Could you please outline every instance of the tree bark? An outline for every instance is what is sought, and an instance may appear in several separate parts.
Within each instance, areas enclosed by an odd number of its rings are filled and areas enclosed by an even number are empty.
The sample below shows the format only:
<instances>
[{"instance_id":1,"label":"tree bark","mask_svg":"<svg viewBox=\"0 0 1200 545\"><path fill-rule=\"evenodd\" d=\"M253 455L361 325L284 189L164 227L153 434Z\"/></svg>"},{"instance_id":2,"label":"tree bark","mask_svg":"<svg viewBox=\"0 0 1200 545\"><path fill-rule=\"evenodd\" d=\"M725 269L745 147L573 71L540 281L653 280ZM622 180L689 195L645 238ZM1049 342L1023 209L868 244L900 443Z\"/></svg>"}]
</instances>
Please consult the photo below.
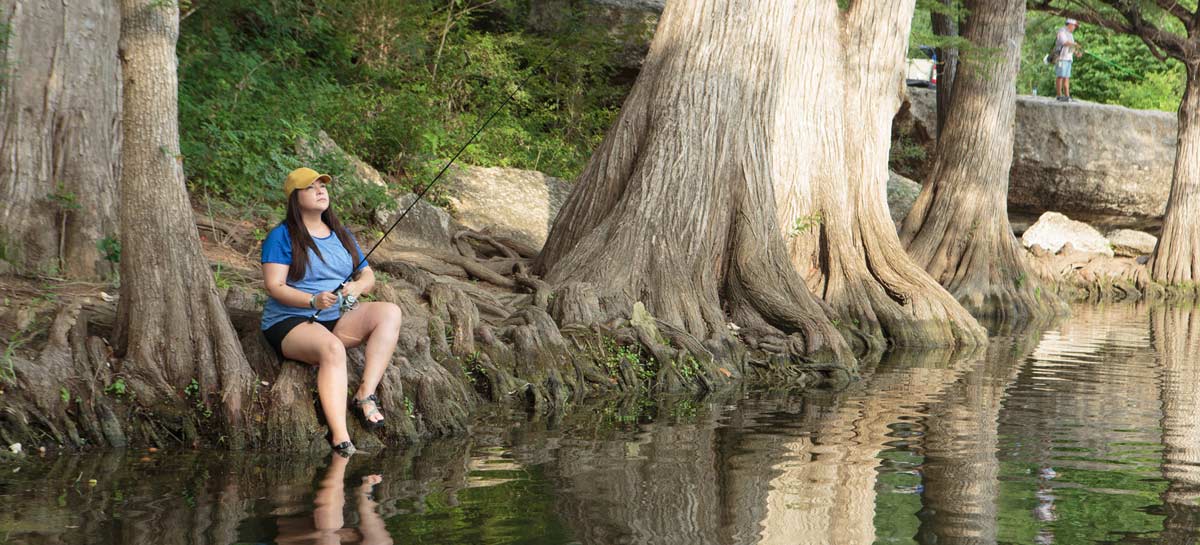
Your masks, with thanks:
<instances>
[{"instance_id":1,"label":"tree bark","mask_svg":"<svg viewBox=\"0 0 1200 545\"><path fill-rule=\"evenodd\" d=\"M1043 289L1011 229L1007 214L1007 190L1013 150L1015 107L1015 81L1023 33L1025 6L1023 0L1006 0L1002 2L967 2L971 14L965 26L964 36L977 46L963 53L944 134L937 144L934 166L913 207L902 226L901 237L910 255L978 318L1014 320L1058 312L1062 307L1057 297Z\"/></svg>"},{"instance_id":2,"label":"tree bark","mask_svg":"<svg viewBox=\"0 0 1200 545\"><path fill-rule=\"evenodd\" d=\"M805 76L791 68L799 58L790 43L807 8L791 2L758 3L747 0L720 0L709 2L675 2L666 6L648 57L619 117L581 175L558 216L535 266L552 286L583 282L595 286L600 309L592 322L629 315L638 300L661 322L714 350L731 342L730 320L740 328L740 339L751 346L773 344L785 360L854 361L848 346L792 266L779 228L775 192L786 173L781 167L794 148L794 141L779 141L780 127L800 121L785 93L794 86L775 82Z\"/></svg>"},{"instance_id":3,"label":"tree bark","mask_svg":"<svg viewBox=\"0 0 1200 545\"><path fill-rule=\"evenodd\" d=\"M904 54L914 2L902 0L884 2L855 2L844 12L830 1L800 8L792 32L787 34L788 50L794 52L779 79L787 122L777 123L773 137L787 151L773 155L780 223L790 236L790 250L795 267L804 274L811 289L833 308L837 317L875 344L885 337L896 346L975 345L984 342L984 332L977 322L940 286L905 254L889 215L886 201L887 161L892 119L901 102ZM819 73L820 83L810 79Z\"/></svg>"},{"instance_id":4,"label":"tree bark","mask_svg":"<svg viewBox=\"0 0 1200 545\"><path fill-rule=\"evenodd\" d=\"M936 127L939 135L941 134L947 117L952 98L953 83L957 72L958 58L958 51L956 47L950 46L944 46L936 48L937 56L936 70L937 75L936 92L937 116L937 123ZM945 13L931 12L931 22L934 35L942 37L957 37L959 33L958 23L956 19ZM954 0L941 0L942 5L951 8Z\"/></svg>"},{"instance_id":5,"label":"tree bark","mask_svg":"<svg viewBox=\"0 0 1200 545\"><path fill-rule=\"evenodd\" d=\"M102 257L96 243L105 237L116 237L118 224L117 189L121 135L120 68L116 54L120 20L117 8L109 2L82 0L75 2L31 2L0 0L0 27L7 27L8 39L0 53L0 149L0 258L20 273L62 275L74 278L98 277L113 271L114 265Z\"/></svg>"},{"instance_id":6,"label":"tree bark","mask_svg":"<svg viewBox=\"0 0 1200 545\"><path fill-rule=\"evenodd\" d=\"M121 284L115 337L117 354L124 357L122 367L141 406L164 415L157 420L180 428L185 438L201 429L222 433L236 446L251 428L244 420L254 377L220 297L200 245L184 183L179 147L175 45L178 35L178 8L175 3L152 0L122 0L121 50L125 106L121 188L122 259L120 264Z\"/></svg>"},{"instance_id":7,"label":"tree bark","mask_svg":"<svg viewBox=\"0 0 1200 545\"><path fill-rule=\"evenodd\" d=\"M1171 285L1193 285L1200 277L1200 222L1196 221L1200 214L1200 58L1183 62L1187 68L1187 80L1184 94L1178 112L1178 135L1177 152L1161 235L1153 255L1151 277L1155 281Z\"/></svg>"}]
</instances>

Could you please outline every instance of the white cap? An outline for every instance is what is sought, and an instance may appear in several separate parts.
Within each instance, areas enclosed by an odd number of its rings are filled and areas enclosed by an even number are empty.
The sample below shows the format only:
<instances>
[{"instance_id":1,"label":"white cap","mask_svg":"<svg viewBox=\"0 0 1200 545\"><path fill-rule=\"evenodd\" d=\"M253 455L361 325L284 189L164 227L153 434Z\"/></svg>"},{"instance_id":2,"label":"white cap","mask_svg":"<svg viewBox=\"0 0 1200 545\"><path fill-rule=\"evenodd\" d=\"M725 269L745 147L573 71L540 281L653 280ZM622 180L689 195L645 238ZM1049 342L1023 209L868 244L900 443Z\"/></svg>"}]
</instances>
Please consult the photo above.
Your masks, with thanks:
<instances>
[{"instance_id":1,"label":"white cap","mask_svg":"<svg viewBox=\"0 0 1200 545\"><path fill-rule=\"evenodd\" d=\"M1069 18L1067 18L1065 24L1068 25L1078 25L1078 23L1075 19Z\"/></svg>"}]
</instances>

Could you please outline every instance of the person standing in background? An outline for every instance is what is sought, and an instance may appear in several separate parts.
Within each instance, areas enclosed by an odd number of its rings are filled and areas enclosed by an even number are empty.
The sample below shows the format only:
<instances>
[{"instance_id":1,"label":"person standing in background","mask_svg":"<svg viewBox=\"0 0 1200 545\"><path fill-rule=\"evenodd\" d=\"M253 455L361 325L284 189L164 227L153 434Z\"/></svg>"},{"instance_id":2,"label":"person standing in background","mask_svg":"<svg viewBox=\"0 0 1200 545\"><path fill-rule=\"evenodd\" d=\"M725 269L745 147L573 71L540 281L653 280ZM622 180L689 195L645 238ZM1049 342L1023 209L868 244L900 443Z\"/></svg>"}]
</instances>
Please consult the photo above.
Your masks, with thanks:
<instances>
[{"instance_id":1,"label":"person standing in background","mask_svg":"<svg viewBox=\"0 0 1200 545\"><path fill-rule=\"evenodd\" d=\"M1074 40L1073 33L1078 26L1077 20L1068 18L1065 23L1057 32L1054 50L1056 54L1054 60L1056 83L1057 101L1072 102L1070 87L1070 80L1073 60L1082 54L1078 45Z\"/></svg>"}]
</instances>

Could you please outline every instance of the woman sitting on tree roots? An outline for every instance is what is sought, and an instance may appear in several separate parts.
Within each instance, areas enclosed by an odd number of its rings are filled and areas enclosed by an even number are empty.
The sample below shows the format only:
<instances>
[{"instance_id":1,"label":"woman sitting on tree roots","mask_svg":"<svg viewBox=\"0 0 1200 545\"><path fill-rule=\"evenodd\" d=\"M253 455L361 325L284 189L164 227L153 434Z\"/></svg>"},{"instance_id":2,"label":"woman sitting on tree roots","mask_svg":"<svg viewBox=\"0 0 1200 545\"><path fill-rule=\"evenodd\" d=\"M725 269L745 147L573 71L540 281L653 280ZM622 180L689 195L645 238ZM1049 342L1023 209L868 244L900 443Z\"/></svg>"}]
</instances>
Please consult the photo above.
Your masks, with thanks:
<instances>
[{"instance_id":1,"label":"woman sitting on tree roots","mask_svg":"<svg viewBox=\"0 0 1200 545\"><path fill-rule=\"evenodd\" d=\"M366 342L365 365L360 386L350 402L350 408L368 429L382 427L384 423L375 391L397 344L402 313L396 304L382 302L361 303L342 313L343 301L353 301L374 287L374 274L362 258L363 252L348 229L342 226L331 208L327 186L332 178L308 168L299 168L288 174L283 187L287 200L287 218L267 235L262 248L263 277L269 297L262 316L262 331L280 357L318 365L318 394L330 431L332 449L347 455L355 451L346 425L347 350ZM356 264L353 281L346 282L338 294L338 289ZM309 320L318 311L315 322Z\"/></svg>"}]
</instances>

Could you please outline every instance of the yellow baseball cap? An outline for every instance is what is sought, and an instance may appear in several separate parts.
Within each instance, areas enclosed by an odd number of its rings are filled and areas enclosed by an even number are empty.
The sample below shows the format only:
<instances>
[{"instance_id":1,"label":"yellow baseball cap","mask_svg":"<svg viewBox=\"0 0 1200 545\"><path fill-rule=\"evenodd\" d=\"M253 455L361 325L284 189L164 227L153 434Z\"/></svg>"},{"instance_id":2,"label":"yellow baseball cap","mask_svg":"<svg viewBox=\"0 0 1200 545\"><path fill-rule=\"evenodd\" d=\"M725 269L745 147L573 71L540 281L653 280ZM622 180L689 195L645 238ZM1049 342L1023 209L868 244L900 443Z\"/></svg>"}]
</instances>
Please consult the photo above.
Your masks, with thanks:
<instances>
[{"instance_id":1,"label":"yellow baseball cap","mask_svg":"<svg viewBox=\"0 0 1200 545\"><path fill-rule=\"evenodd\" d=\"M332 181L332 177L326 174L321 174L311 168L301 167L290 172L285 181L283 188L285 193L285 197L289 197L294 190L307 188L319 180L327 184Z\"/></svg>"}]
</instances>

